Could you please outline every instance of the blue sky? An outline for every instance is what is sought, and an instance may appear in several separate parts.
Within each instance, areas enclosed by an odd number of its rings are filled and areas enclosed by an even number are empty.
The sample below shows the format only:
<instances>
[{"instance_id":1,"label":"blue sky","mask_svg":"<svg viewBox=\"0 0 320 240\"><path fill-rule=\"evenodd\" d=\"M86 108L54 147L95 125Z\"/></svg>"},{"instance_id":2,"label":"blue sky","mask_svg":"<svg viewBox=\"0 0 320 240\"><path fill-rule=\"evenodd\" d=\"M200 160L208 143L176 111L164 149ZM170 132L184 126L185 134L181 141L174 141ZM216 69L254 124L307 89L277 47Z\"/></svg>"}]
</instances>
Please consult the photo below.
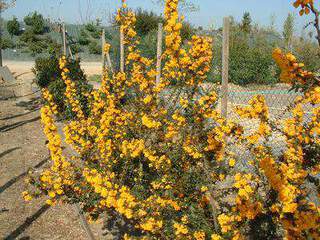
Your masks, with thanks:
<instances>
[{"instance_id":1,"label":"blue sky","mask_svg":"<svg viewBox=\"0 0 320 240\"><path fill-rule=\"evenodd\" d=\"M301 33L302 28L309 20L305 17L298 17L298 11L292 5L293 0L269 0L265 1L261 0L193 0L193 3L199 5L200 9L197 13L186 13L186 19L197 26L201 25L206 28L211 25L217 27L221 26L223 16L233 15L236 20L240 20L245 11L250 12L254 22L258 23L265 26L270 25L272 16L274 16L277 29L282 29L283 22L289 12L295 13L296 29L296 33ZM104 23L106 23L110 15L120 4L121 0L17 0L16 7L8 10L3 14L5 18L10 18L14 15L21 19L25 15L32 11L37 11L48 17L55 19L61 19L67 22L76 23L80 23L91 19L102 18ZM129 6L133 8L141 7L161 13L163 9L158 5L154 4L153 0L127 0Z\"/></svg>"}]
</instances>

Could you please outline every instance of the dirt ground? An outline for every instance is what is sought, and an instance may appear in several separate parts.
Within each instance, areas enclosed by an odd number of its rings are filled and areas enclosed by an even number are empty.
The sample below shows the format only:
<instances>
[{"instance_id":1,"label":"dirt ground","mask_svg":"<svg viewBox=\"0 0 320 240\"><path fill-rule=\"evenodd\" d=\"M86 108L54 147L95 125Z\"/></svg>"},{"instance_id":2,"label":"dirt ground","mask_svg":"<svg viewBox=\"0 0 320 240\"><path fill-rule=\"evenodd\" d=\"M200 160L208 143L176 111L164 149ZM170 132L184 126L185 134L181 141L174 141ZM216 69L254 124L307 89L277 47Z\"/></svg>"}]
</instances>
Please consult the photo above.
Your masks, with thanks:
<instances>
[{"instance_id":1,"label":"dirt ground","mask_svg":"<svg viewBox=\"0 0 320 240\"><path fill-rule=\"evenodd\" d=\"M71 206L62 206L49 207L43 204L43 199L30 202L26 204L21 197L21 193L25 188L24 178L30 166L39 169L48 163L48 151L45 145L45 137L41 130L39 118L39 111L32 111L16 106L16 101L10 100L8 101L0 101L0 162L0 239L86 239L86 236L82 229L76 213Z\"/></svg>"},{"instance_id":2,"label":"dirt ground","mask_svg":"<svg viewBox=\"0 0 320 240\"><path fill-rule=\"evenodd\" d=\"M44 204L45 199L38 199L25 204L20 194L27 188L24 179L30 167L39 170L50 163L48 159L49 154L45 144L45 137L42 131L38 106L34 109L27 109L26 106L30 106L30 100L36 95L29 95L26 97L0 101L0 224L0 239L67 239L88 239L82 227L78 216L73 206L59 205L51 207ZM33 63L9 62L5 63L15 75L30 71ZM25 80L33 77L29 73L20 78L25 83L21 85L21 92L28 92L30 87ZM96 239L101 239L101 232L96 224L91 226L96 235ZM93 73L96 65L92 63L88 65L88 72Z\"/></svg>"},{"instance_id":3,"label":"dirt ground","mask_svg":"<svg viewBox=\"0 0 320 240\"><path fill-rule=\"evenodd\" d=\"M4 60L3 64L7 66L12 72L18 75L23 74L27 74L31 72L31 70L34 66L34 62L32 61L8 61ZM81 62L81 66L87 76L89 76L97 74L101 74L101 70L102 66L101 62Z\"/></svg>"}]
</instances>

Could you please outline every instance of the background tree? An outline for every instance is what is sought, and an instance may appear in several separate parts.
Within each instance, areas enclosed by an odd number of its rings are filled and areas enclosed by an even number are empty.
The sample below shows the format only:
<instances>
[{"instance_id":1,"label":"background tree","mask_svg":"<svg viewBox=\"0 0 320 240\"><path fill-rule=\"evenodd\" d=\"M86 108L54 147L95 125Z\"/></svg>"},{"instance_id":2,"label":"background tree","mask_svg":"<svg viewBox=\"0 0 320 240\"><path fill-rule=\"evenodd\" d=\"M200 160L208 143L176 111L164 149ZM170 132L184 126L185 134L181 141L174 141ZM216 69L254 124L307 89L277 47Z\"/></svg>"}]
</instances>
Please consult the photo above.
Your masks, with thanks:
<instances>
[{"instance_id":1,"label":"background tree","mask_svg":"<svg viewBox=\"0 0 320 240\"><path fill-rule=\"evenodd\" d=\"M2 12L11 7L14 6L16 1L14 0L7 1L5 0L0 0L0 40L1 44L3 42L2 39ZM3 66L2 59L2 48L0 45L0 67Z\"/></svg>"},{"instance_id":2,"label":"background tree","mask_svg":"<svg viewBox=\"0 0 320 240\"><path fill-rule=\"evenodd\" d=\"M36 34L43 34L45 31L45 21L42 15L36 12L33 12L24 18L24 21L26 25L31 27L32 31Z\"/></svg>"},{"instance_id":3,"label":"background tree","mask_svg":"<svg viewBox=\"0 0 320 240\"><path fill-rule=\"evenodd\" d=\"M245 12L243 16L242 20L240 24L240 29L245 33L250 33L252 29L252 20L249 12Z\"/></svg>"},{"instance_id":4,"label":"background tree","mask_svg":"<svg viewBox=\"0 0 320 240\"><path fill-rule=\"evenodd\" d=\"M276 16L275 14L271 14L269 18L270 20L268 28L268 31L272 32L276 32Z\"/></svg>"},{"instance_id":5,"label":"background tree","mask_svg":"<svg viewBox=\"0 0 320 240\"><path fill-rule=\"evenodd\" d=\"M294 30L294 18L293 14L289 13L284 23L282 35L283 35L285 46L288 50L290 50L292 49L292 45Z\"/></svg>"},{"instance_id":6,"label":"background tree","mask_svg":"<svg viewBox=\"0 0 320 240\"><path fill-rule=\"evenodd\" d=\"M163 16L157 14L157 13L150 11L143 10L139 7L135 12L136 20L135 29L137 33L142 39L143 43L147 41L143 41L143 38L150 38L149 34L154 34L154 35L158 34L156 33L158 29L158 24L165 21L163 17ZM195 34L196 30L193 25L186 21L183 21L182 24L181 35L183 43L184 42L191 39L191 37ZM117 24L115 17L117 13L114 13L111 22L112 25L116 26ZM161 3L161 0L157 2ZM150 51L153 52L153 50Z\"/></svg>"},{"instance_id":7,"label":"background tree","mask_svg":"<svg viewBox=\"0 0 320 240\"><path fill-rule=\"evenodd\" d=\"M137 32L140 36L144 36L146 35L150 32L157 29L158 27L158 23L163 22L163 19L155 13L151 11L142 10L141 8L138 8L135 13L136 15L136 20L137 18L136 25Z\"/></svg>"},{"instance_id":8,"label":"background tree","mask_svg":"<svg viewBox=\"0 0 320 240\"><path fill-rule=\"evenodd\" d=\"M20 34L20 24L16 17L13 17L13 19L8 21L7 24L7 29L8 31L12 38L15 34L16 36Z\"/></svg>"}]
</instances>

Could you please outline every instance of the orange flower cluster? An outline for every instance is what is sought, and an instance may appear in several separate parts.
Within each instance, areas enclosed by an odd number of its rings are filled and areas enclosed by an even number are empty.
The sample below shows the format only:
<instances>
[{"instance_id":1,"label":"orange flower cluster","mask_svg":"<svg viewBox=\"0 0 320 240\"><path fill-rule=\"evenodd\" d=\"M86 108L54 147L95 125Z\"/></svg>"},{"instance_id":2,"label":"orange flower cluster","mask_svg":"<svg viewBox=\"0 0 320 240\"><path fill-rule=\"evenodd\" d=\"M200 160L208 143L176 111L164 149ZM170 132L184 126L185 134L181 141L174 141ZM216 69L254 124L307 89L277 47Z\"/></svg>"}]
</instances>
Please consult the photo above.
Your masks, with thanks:
<instances>
[{"instance_id":1,"label":"orange flower cluster","mask_svg":"<svg viewBox=\"0 0 320 240\"><path fill-rule=\"evenodd\" d=\"M276 62L280 68L281 69L281 73L280 78L283 82L287 83L291 83L298 82L301 84L306 84L308 80L313 78L314 77L313 73L303 69L304 65L303 63L298 63L296 57L292 54L291 53L285 54L278 48L276 49L275 49L273 53L273 57Z\"/></svg>"},{"instance_id":2,"label":"orange flower cluster","mask_svg":"<svg viewBox=\"0 0 320 240\"><path fill-rule=\"evenodd\" d=\"M314 0L295 0L293 4L295 8L301 7L301 9L299 13L300 15L301 16L305 14L309 15L308 14L310 13L310 9L313 5L314 4Z\"/></svg>"},{"instance_id":3,"label":"orange flower cluster","mask_svg":"<svg viewBox=\"0 0 320 240\"><path fill-rule=\"evenodd\" d=\"M46 102L47 100L47 102L50 107L53 114L57 115L58 113L58 108L54 101L53 96L52 96L47 88L44 88L42 91L42 97Z\"/></svg>"},{"instance_id":4,"label":"orange flower cluster","mask_svg":"<svg viewBox=\"0 0 320 240\"><path fill-rule=\"evenodd\" d=\"M207 75L211 68L211 63L213 58L213 54L211 50L212 43L212 39L208 37L193 36L191 41L187 43L190 47L188 54L184 51L180 51L181 56L179 62L181 66L186 72L189 71L193 73L191 74L184 73L183 76L186 82L191 86L195 84L201 84L203 80L207 78Z\"/></svg>"},{"instance_id":5,"label":"orange flower cluster","mask_svg":"<svg viewBox=\"0 0 320 240\"><path fill-rule=\"evenodd\" d=\"M137 34L135 30L130 26L133 26L135 24L136 20L136 18L134 12L127 8L127 4L123 0L122 7L118 9L117 13L116 20L120 25L120 29L123 33L124 37L124 44L128 44L133 42L132 41Z\"/></svg>"},{"instance_id":6,"label":"orange flower cluster","mask_svg":"<svg viewBox=\"0 0 320 240\"><path fill-rule=\"evenodd\" d=\"M166 36L165 40L166 44L166 53L170 56L178 56L182 42L182 41L180 33L182 26L182 24L179 19L178 10L178 0L175 0L171 1L166 1L165 10L164 9L165 18L166 22L165 29L166 32L170 32L171 34Z\"/></svg>"},{"instance_id":7,"label":"orange flower cluster","mask_svg":"<svg viewBox=\"0 0 320 240\"><path fill-rule=\"evenodd\" d=\"M259 169L267 177L271 189L277 191L277 198L269 210L264 209L264 211L269 211L277 214L279 220L285 230L285 236L289 239L299 239L307 232L316 239L320 236L318 230L320 217L319 213L320 209L316 207L314 203L308 200L308 195L302 186L307 178L308 174L319 174L319 165L317 164L311 166L307 166L306 158L312 158L312 156L305 155L303 152L304 146L309 145L319 148L319 132L314 127L319 125L319 115L311 117L310 121L305 124L304 113L302 109L302 104L310 104L315 105L310 98L310 93L306 92L304 97L298 97L292 110L292 118L287 119L284 124L283 133L286 137L287 149L283 154L279 164L277 157L273 155L269 148L265 146L262 142L258 141L261 136L270 136L270 132L273 128L274 123L268 119L268 110L264 103L264 98L258 96L253 99L250 107L237 108L238 112L243 118L257 118L260 122L259 130L256 134L245 137L254 156L258 162ZM300 217L307 215L310 217L310 224L302 224ZM265 130L269 131L260 131L262 125ZM315 110L316 115L318 112L318 106ZM318 86L313 89L318 89Z\"/></svg>"}]
</instances>

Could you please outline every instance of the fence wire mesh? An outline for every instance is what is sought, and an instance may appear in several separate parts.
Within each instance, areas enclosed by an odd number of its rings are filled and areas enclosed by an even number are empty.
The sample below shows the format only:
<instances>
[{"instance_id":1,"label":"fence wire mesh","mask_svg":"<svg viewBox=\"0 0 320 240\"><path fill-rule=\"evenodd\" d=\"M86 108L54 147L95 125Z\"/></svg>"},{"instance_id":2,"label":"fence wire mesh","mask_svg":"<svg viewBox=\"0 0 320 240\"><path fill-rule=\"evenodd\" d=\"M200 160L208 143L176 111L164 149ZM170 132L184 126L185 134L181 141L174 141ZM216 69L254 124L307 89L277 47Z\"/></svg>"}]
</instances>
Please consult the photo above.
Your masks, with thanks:
<instances>
[{"instance_id":1,"label":"fence wire mesh","mask_svg":"<svg viewBox=\"0 0 320 240\"><path fill-rule=\"evenodd\" d=\"M272 122L276 123L279 128L283 127L285 121L292 116L290 110L296 98L302 95L302 93L290 91L290 86L286 84L265 85L241 86L230 83L228 85L228 119L240 125L244 128L245 135L249 135L258 130L259 124L258 120L245 119L240 117L235 110L237 106L244 107L249 106L249 102L254 96L259 95L263 96L268 107L269 113L269 117ZM286 144L284 135L280 132L273 132L273 134L267 143L270 147L275 155L280 155L285 149ZM244 164L251 154L242 148L234 148L234 150L241 160L242 159ZM304 121L307 122L312 118L312 106L304 105L303 108L305 115ZM219 90L220 98L224 91ZM221 102L218 107L220 108Z\"/></svg>"}]
</instances>

